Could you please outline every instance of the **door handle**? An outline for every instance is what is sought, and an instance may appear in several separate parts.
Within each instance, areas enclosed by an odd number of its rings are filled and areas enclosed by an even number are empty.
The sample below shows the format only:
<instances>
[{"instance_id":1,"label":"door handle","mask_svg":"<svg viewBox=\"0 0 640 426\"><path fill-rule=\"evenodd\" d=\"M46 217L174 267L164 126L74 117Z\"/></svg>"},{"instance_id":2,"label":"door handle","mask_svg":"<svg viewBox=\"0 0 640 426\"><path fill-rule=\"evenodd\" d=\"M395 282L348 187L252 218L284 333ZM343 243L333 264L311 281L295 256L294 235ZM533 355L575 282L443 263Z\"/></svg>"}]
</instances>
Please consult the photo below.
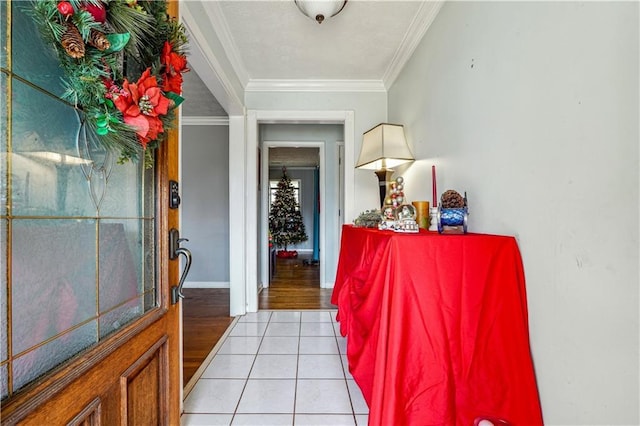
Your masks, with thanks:
<instances>
[{"instance_id":1,"label":"door handle","mask_svg":"<svg viewBox=\"0 0 640 426\"><path fill-rule=\"evenodd\" d=\"M190 269L192 261L192 253L186 248L180 247L180 243L189 239L184 238L179 238L179 231L173 227L169 232L169 257L171 260L175 260L181 255L185 257L185 265L181 275L177 286L171 286L171 303L176 304L181 299L185 297L182 291L183 286Z\"/></svg>"}]
</instances>

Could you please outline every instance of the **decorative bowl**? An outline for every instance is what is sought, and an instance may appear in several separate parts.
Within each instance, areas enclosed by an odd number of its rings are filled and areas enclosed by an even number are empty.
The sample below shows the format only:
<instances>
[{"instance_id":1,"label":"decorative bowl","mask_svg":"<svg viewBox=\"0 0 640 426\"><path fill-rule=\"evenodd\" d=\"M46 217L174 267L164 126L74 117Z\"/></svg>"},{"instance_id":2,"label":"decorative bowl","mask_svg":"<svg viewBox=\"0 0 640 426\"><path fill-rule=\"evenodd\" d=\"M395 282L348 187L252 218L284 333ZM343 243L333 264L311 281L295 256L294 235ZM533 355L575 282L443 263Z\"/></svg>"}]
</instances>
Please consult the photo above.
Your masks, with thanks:
<instances>
[{"instance_id":1,"label":"decorative bowl","mask_svg":"<svg viewBox=\"0 0 640 426\"><path fill-rule=\"evenodd\" d=\"M467 232L468 207L463 207L461 208L439 208L437 217L438 227L438 232L442 233L450 228L460 231L460 227L463 233Z\"/></svg>"}]
</instances>

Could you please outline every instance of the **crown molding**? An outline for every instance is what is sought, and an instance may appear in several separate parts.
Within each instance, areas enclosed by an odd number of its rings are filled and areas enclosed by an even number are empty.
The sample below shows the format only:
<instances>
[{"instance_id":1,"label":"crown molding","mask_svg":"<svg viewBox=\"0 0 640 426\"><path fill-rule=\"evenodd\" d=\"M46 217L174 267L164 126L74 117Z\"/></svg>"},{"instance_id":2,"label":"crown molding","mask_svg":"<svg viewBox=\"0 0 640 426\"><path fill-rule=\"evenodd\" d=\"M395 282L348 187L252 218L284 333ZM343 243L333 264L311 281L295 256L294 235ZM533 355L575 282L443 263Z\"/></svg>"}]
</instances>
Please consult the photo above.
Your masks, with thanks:
<instances>
[{"instance_id":1,"label":"crown molding","mask_svg":"<svg viewBox=\"0 0 640 426\"><path fill-rule=\"evenodd\" d=\"M275 79L251 79L245 87L245 92L386 92L386 88L381 80L305 80L301 79L297 80Z\"/></svg>"},{"instance_id":2,"label":"crown molding","mask_svg":"<svg viewBox=\"0 0 640 426\"><path fill-rule=\"evenodd\" d=\"M235 43L221 7L219 1L205 1L203 3L213 29L217 36L225 52L230 63L242 85L246 87L249 80L249 75L243 62L238 54L239 50Z\"/></svg>"},{"instance_id":3,"label":"crown molding","mask_svg":"<svg viewBox=\"0 0 640 426\"><path fill-rule=\"evenodd\" d=\"M216 126L229 126L229 121L228 117L199 116L181 116L181 125Z\"/></svg>"},{"instance_id":4,"label":"crown molding","mask_svg":"<svg viewBox=\"0 0 640 426\"><path fill-rule=\"evenodd\" d=\"M410 25L400 46L385 73L382 79L384 86L387 90L391 87L410 58L443 5L445 1L427 1L422 4L416 15Z\"/></svg>"}]
</instances>

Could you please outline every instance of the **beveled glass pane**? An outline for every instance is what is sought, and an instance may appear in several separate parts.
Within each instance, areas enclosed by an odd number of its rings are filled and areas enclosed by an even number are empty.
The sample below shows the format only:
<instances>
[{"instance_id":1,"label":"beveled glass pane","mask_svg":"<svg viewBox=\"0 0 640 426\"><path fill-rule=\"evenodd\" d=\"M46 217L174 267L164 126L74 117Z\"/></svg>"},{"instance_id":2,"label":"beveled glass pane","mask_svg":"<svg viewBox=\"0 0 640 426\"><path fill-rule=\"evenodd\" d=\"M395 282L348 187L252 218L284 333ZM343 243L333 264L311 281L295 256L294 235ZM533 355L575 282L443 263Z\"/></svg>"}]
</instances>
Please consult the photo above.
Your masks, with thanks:
<instances>
[{"instance_id":1,"label":"beveled glass pane","mask_svg":"<svg viewBox=\"0 0 640 426\"><path fill-rule=\"evenodd\" d=\"M25 8L30 7L30 1L12 1L12 44L11 48L13 73L60 97L64 91L61 79L63 72L54 49L44 44L40 36L40 32L34 23L32 18L25 13Z\"/></svg>"},{"instance_id":2,"label":"beveled glass pane","mask_svg":"<svg viewBox=\"0 0 640 426\"><path fill-rule=\"evenodd\" d=\"M156 295L157 289L155 285L156 283L156 259L155 224L152 219L145 219L143 222L144 228L143 237L145 241L143 251L144 266L143 273L143 279L145 296L145 312L157 306L157 299Z\"/></svg>"},{"instance_id":3,"label":"beveled glass pane","mask_svg":"<svg viewBox=\"0 0 640 426\"><path fill-rule=\"evenodd\" d=\"M14 360L13 365L13 380L14 390L17 390L48 371L97 342L97 324L95 320L83 326L59 337L44 345L26 353Z\"/></svg>"},{"instance_id":4,"label":"beveled glass pane","mask_svg":"<svg viewBox=\"0 0 640 426\"><path fill-rule=\"evenodd\" d=\"M0 366L0 399L3 399L8 396L8 365L4 365Z\"/></svg>"},{"instance_id":5,"label":"beveled glass pane","mask_svg":"<svg viewBox=\"0 0 640 426\"><path fill-rule=\"evenodd\" d=\"M111 173L100 212L102 216L115 217L129 217L127 218L139 217L143 215L142 207L143 179L144 167L142 163L135 163L130 162L123 164L116 164L112 169Z\"/></svg>"},{"instance_id":6,"label":"beveled glass pane","mask_svg":"<svg viewBox=\"0 0 640 426\"><path fill-rule=\"evenodd\" d=\"M7 38L7 2L3 0L4 1L0 1L0 67L5 68L7 67L7 57L8 53Z\"/></svg>"},{"instance_id":7,"label":"beveled glass pane","mask_svg":"<svg viewBox=\"0 0 640 426\"><path fill-rule=\"evenodd\" d=\"M145 292L144 301L145 312L150 310L156 307L157 303L156 291L155 289L150 292L146 293Z\"/></svg>"},{"instance_id":8,"label":"beveled glass pane","mask_svg":"<svg viewBox=\"0 0 640 426\"><path fill-rule=\"evenodd\" d=\"M100 266L99 270L100 320L100 332L101 338L150 309L145 305L143 296L146 288L154 289L154 274L149 274L149 268L146 253L154 253L152 236L148 238L144 228L150 221L153 226L153 220L129 219L100 220ZM149 233L153 236L153 228Z\"/></svg>"},{"instance_id":9,"label":"beveled glass pane","mask_svg":"<svg viewBox=\"0 0 640 426\"><path fill-rule=\"evenodd\" d=\"M8 139L6 126L7 108L7 102L10 97L7 88L7 77L4 72L0 72L0 85L1 89L0 110L0 175L0 215L4 216L7 214L8 190L9 189L7 177L8 158L7 151L7 141Z\"/></svg>"},{"instance_id":10,"label":"beveled glass pane","mask_svg":"<svg viewBox=\"0 0 640 426\"><path fill-rule=\"evenodd\" d=\"M14 79L12 89L13 93L12 130L12 193L21 201L13 203L13 216L54 216L59 217L96 216L96 207L82 167L90 167L91 161L80 157L76 144L80 123L79 118L75 110L64 103ZM25 192L21 196L19 190Z\"/></svg>"},{"instance_id":11,"label":"beveled glass pane","mask_svg":"<svg viewBox=\"0 0 640 426\"><path fill-rule=\"evenodd\" d=\"M99 291L100 301L99 305L101 313L109 310L125 302L135 298L142 293L141 279L143 266L141 254L143 242L141 235L141 221L136 219L126 220L122 219L117 221L101 220L99 228L100 235L99 276L100 287Z\"/></svg>"},{"instance_id":12,"label":"beveled glass pane","mask_svg":"<svg viewBox=\"0 0 640 426\"><path fill-rule=\"evenodd\" d=\"M141 316L145 312L143 309L143 296L138 296L133 299L101 315L99 320L100 324L100 337L101 339L137 318Z\"/></svg>"},{"instance_id":13,"label":"beveled glass pane","mask_svg":"<svg viewBox=\"0 0 640 426\"><path fill-rule=\"evenodd\" d=\"M97 255L96 250L96 225L94 220L20 220L14 219L12 233L12 354L17 354L95 316L97 299L96 270Z\"/></svg>"},{"instance_id":14,"label":"beveled glass pane","mask_svg":"<svg viewBox=\"0 0 640 426\"><path fill-rule=\"evenodd\" d=\"M1 284L0 293L0 362L5 361L7 358L8 351L7 328L9 323L8 319L7 298L7 284L6 280L7 274L7 247L6 234L7 220L3 218L0 222L0 245L2 256L0 259L0 286Z\"/></svg>"},{"instance_id":15,"label":"beveled glass pane","mask_svg":"<svg viewBox=\"0 0 640 426\"><path fill-rule=\"evenodd\" d=\"M142 196L143 210L143 214L145 218L155 218L155 169L146 169L143 174L143 181L144 193ZM151 231L155 230L151 227Z\"/></svg>"}]
</instances>

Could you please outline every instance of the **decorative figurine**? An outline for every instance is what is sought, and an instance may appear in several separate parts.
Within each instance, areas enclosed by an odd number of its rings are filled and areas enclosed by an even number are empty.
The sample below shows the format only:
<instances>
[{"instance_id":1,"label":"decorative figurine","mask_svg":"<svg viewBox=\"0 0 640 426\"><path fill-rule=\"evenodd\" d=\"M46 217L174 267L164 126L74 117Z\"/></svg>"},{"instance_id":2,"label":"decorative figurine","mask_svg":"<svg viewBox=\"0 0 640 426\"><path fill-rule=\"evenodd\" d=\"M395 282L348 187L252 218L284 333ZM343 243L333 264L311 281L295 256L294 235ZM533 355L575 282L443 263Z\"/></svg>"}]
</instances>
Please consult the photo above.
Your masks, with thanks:
<instances>
[{"instance_id":1,"label":"decorative figurine","mask_svg":"<svg viewBox=\"0 0 640 426\"><path fill-rule=\"evenodd\" d=\"M385 199L385 203L382 208L380 216L381 220L378 226L379 230L392 230L396 232L413 233L419 232L419 227L416 221L416 210L414 206L407 203L403 190L404 188L404 179L400 176L390 183L388 190L389 194Z\"/></svg>"},{"instance_id":2,"label":"decorative figurine","mask_svg":"<svg viewBox=\"0 0 640 426\"><path fill-rule=\"evenodd\" d=\"M377 227L381 230L395 230L396 225L395 212L395 208L391 205L386 205L382 208L381 215L381 221Z\"/></svg>"},{"instance_id":3,"label":"decorative figurine","mask_svg":"<svg viewBox=\"0 0 640 426\"><path fill-rule=\"evenodd\" d=\"M419 233L419 227L416 221L416 211L414 206L410 204L402 204L395 209L396 221L396 232L413 233Z\"/></svg>"},{"instance_id":4,"label":"decorative figurine","mask_svg":"<svg viewBox=\"0 0 640 426\"><path fill-rule=\"evenodd\" d=\"M399 177L389 184L389 190L388 188L389 195L385 199L385 205L390 205L394 207L397 207L405 202L404 192L403 191L404 187L403 182L404 182L403 177Z\"/></svg>"}]
</instances>

